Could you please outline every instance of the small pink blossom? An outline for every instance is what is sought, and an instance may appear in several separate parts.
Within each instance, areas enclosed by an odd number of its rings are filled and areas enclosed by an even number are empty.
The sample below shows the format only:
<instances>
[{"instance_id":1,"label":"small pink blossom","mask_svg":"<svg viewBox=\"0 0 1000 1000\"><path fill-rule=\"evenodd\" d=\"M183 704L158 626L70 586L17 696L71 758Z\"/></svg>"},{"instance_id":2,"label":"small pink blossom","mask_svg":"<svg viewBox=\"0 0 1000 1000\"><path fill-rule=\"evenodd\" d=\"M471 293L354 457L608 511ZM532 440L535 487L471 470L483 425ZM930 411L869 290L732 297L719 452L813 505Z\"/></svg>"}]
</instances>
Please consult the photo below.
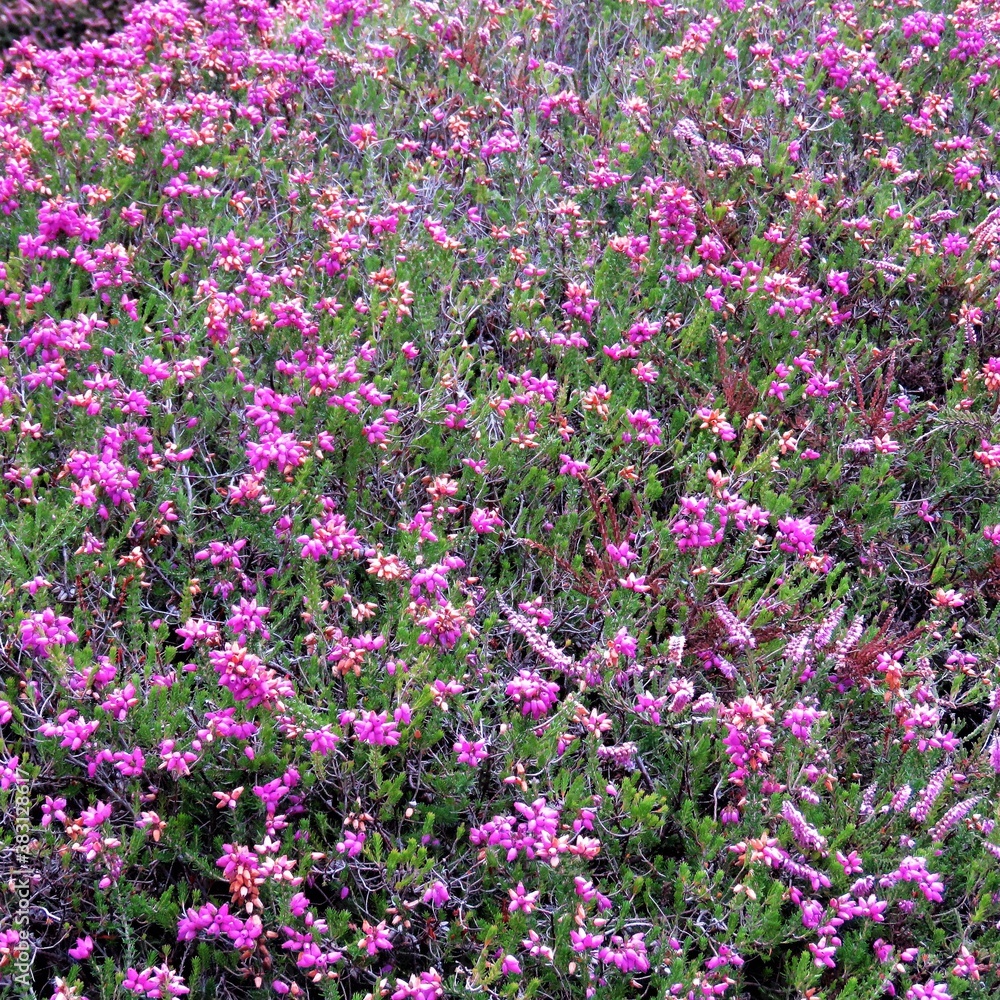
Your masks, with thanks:
<instances>
[{"instance_id":1,"label":"small pink blossom","mask_svg":"<svg viewBox=\"0 0 1000 1000\"><path fill-rule=\"evenodd\" d=\"M82 961L90 957L93 951L94 945L93 939L88 935L84 937L78 937L75 946L69 949L68 953L70 957L77 961Z\"/></svg>"}]
</instances>

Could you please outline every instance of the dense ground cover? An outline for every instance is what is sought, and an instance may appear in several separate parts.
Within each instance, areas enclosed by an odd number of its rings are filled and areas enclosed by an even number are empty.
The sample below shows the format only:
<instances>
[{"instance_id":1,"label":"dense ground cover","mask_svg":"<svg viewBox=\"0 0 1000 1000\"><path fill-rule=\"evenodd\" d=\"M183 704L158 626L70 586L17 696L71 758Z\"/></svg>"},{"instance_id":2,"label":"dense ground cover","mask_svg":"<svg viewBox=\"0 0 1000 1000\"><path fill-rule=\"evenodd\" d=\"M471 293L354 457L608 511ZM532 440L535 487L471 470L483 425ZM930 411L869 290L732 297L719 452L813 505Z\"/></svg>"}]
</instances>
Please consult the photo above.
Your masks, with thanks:
<instances>
[{"instance_id":1,"label":"dense ground cover","mask_svg":"<svg viewBox=\"0 0 1000 1000\"><path fill-rule=\"evenodd\" d=\"M57 51L13 44L0 79L0 531L0 810L0 993L43 997L518 997L973 998L996 992L1000 915L998 598L1000 594L1000 253L998 149L1000 9L995 3L555 3L208 0L199 10L171 0L135 6L120 34Z\"/></svg>"},{"instance_id":2,"label":"dense ground cover","mask_svg":"<svg viewBox=\"0 0 1000 1000\"><path fill-rule=\"evenodd\" d=\"M14 42L27 39L40 46L49 48L86 41L104 41L108 35L124 27L124 14L131 4L123 0L9 0L0 6L0 49L6 50Z\"/></svg>"}]
</instances>

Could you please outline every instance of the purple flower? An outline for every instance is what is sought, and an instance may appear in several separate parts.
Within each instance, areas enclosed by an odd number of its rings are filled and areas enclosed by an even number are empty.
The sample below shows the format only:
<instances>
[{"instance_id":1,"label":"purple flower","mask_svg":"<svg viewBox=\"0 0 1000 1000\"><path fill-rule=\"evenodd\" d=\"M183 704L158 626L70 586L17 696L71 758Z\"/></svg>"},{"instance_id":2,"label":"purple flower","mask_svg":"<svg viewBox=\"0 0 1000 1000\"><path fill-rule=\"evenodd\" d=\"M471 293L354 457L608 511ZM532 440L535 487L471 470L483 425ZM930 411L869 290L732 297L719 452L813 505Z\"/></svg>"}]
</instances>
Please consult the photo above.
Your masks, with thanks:
<instances>
[{"instance_id":1,"label":"purple flower","mask_svg":"<svg viewBox=\"0 0 1000 1000\"><path fill-rule=\"evenodd\" d=\"M450 898L446 885L438 879L425 891L422 897L423 902L436 907L443 906Z\"/></svg>"},{"instance_id":2,"label":"purple flower","mask_svg":"<svg viewBox=\"0 0 1000 1000\"><path fill-rule=\"evenodd\" d=\"M816 527L808 519L800 518L785 518L778 521L778 529L779 549L785 552L799 555L801 557L815 553L814 542Z\"/></svg>"},{"instance_id":3,"label":"purple flower","mask_svg":"<svg viewBox=\"0 0 1000 1000\"><path fill-rule=\"evenodd\" d=\"M370 956L374 956L378 950L392 950L392 942L389 936L389 930L385 921L381 921L376 925L371 925L366 919L363 923L363 935L357 946L367 951Z\"/></svg>"},{"instance_id":4,"label":"purple flower","mask_svg":"<svg viewBox=\"0 0 1000 1000\"><path fill-rule=\"evenodd\" d=\"M906 1000L952 1000L944 983L938 985L932 977L923 984L915 984L908 989L906 995Z\"/></svg>"},{"instance_id":5,"label":"purple flower","mask_svg":"<svg viewBox=\"0 0 1000 1000\"><path fill-rule=\"evenodd\" d=\"M521 974L521 968L518 961L514 955L505 955L501 964L501 972L505 975L516 975Z\"/></svg>"},{"instance_id":6,"label":"purple flower","mask_svg":"<svg viewBox=\"0 0 1000 1000\"><path fill-rule=\"evenodd\" d=\"M463 738L453 745L453 749L457 756L457 762L474 768L478 766L480 762L488 757L485 740L473 741Z\"/></svg>"},{"instance_id":7,"label":"purple flower","mask_svg":"<svg viewBox=\"0 0 1000 1000\"><path fill-rule=\"evenodd\" d=\"M956 257L961 257L969 247L969 242L967 238L957 233L949 233L942 239L941 246L942 250L946 255L950 254Z\"/></svg>"},{"instance_id":8,"label":"purple flower","mask_svg":"<svg viewBox=\"0 0 1000 1000\"><path fill-rule=\"evenodd\" d=\"M849 286L848 282L849 272L845 271L840 272L836 271L831 271L827 279L829 287L835 292L839 294L849 294Z\"/></svg>"},{"instance_id":9,"label":"purple flower","mask_svg":"<svg viewBox=\"0 0 1000 1000\"><path fill-rule=\"evenodd\" d=\"M522 911L526 914L530 914L535 908L540 895L540 891L527 892L522 882L519 882L516 888L508 889L508 893L510 900L508 907L509 912L515 912Z\"/></svg>"},{"instance_id":10,"label":"purple flower","mask_svg":"<svg viewBox=\"0 0 1000 1000\"><path fill-rule=\"evenodd\" d=\"M90 957L94 947L94 942L89 935L85 937L78 937L75 946L69 949L68 953L70 957L77 961L82 961Z\"/></svg>"},{"instance_id":11,"label":"purple flower","mask_svg":"<svg viewBox=\"0 0 1000 1000\"><path fill-rule=\"evenodd\" d=\"M536 720L546 715L559 699L559 687L554 683L547 681L534 671L523 669L517 675L506 687L506 695L520 706L522 714Z\"/></svg>"},{"instance_id":12,"label":"purple flower","mask_svg":"<svg viewBox=\"0 0 1000 1000\"><path fill-rule=\"evenodd\" d=\"M400 737L395 722L388 722L388 712L362 711L359 717L354 724L354 733L357 739L363 742L375 745L388 746L394 746L398 744Z\"/></svg>"},{"instance_id":13,"label":"purple flower","mask_svg":"<svg viewBox=\"0 0 1000 1000\"><path fill-rule=\"evenodd\" d=\"M153 967L138 971L130 967L122 984L123 988L137 994L142 994L155 1000L164 1000L184 995L190 992L184 984L183 978L165 965Z\"/></svg>"},{"instance_id":14,"label":"purple flower","mask_svg":"<svg viewBox=\"0 0 1000 1000\"><path fill-rule=\"evenodd\" d=\"M1000 736L994 738L990 745L989 756L989 763L996 774L1000 775Z\"/></svg>"},{"instance_id":15,"label":"purple flower","mask_svg":"<svg viewBox=\"0 0 1000 1000\"><path fill-rule=\"evenodd\" d=\"M863 871L863 867L861 859L856 851L851 851L846 857L840 850L835 853L835 860L843 867L845 874L849 876Z\"/></svg>"},{"instance_id":16,"label":"purple flower","mask_svg":"<svg viewBox=\"0 0 1000 1000\"><path fill-rule=\"evenodd\" d=\"M809 951L813 954L814 965L820 968L824 967L835 968L836 964L833 958L836 952L836 946L833 944L827 944L827 937L821 937L817 943L810 943L808 946Z\"/></svg>"}]
</instances>

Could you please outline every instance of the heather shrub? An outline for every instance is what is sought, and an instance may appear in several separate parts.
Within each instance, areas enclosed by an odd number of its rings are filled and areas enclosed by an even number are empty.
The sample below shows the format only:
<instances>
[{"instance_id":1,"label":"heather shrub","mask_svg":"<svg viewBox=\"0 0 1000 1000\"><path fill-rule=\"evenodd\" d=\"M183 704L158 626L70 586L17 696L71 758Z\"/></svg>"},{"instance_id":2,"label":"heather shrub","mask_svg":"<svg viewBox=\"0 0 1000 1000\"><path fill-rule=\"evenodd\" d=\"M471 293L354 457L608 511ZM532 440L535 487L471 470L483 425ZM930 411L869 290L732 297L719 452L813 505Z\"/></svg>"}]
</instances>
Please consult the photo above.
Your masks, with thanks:
<instances>
[{"instance_id":1,"label":"heather shrub","mask_svg":"<svg viewBox=\"0 0 1000 1000\"><path fill-rule=\"evenodd\" d=\"M29 37L38 45L50 48L105 40L109 34L123 27L125 10L128 5L124 0L12 0L0 7L0 48L6 49L19 40Z\"/></svg>"},{"instance_id":2,"label":"heather shrub","mask_svg":"<svg viewBox=\"0 0 1000 1000\"><path fill-rule=\"evenodd\" d=\"M604 3L299 0L161 0L125 10L120 32L99 36L117 8L86 5L90 35L14 7L0 90L0 465L1 810L0 991L26 997L514 997L971 998L995 993L1000 912L997 697L1000 566L998 276L996 12L990 5L712 4Z\"/></svg>"}]
</instances>

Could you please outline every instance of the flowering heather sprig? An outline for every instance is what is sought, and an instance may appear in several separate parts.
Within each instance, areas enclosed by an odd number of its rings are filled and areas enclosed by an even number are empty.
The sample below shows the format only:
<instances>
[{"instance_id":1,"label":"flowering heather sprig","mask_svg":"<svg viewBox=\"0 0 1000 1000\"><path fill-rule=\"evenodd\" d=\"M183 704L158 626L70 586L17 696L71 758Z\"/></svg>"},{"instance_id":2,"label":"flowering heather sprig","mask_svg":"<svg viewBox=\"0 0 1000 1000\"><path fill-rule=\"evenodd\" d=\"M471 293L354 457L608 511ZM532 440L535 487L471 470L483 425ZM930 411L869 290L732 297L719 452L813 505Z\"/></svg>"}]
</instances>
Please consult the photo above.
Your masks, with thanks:
<instances>
[{"instance_id":1,"label":"flowering heather sprig","mask_svg":"<svg viewBox=\"0 0 1000 1000\"><path fill-rule=\"evenodd\" d=\"M221 639L221 634L217 626L213 623L197 619L190 619L177 629L177 634L184 639L181 649L186 650L191 648L197 643L202 643L206 645L216 645Z\"/></svg>"},{"instance_id":2,"label":"flowering heather sprig","mask_svg":"<svg viewBox=\"0 0 1000 1000\"><path fill-rule=\"evenodd\" d=\"M457 756L456 759L458 764L464 764L474 768L489 756L485 741L481 740L474 741L463 738L454 743L453 749Z\"/></svg>"},{"instance_id":3,"label":"flowering heather sprig","mask_svg":"<svg viewBox=\"0 0 1000 1000\"><path fill-rule=\"evenodd\" d=\"M630 771L635 767L634 758L638 748L634 741L612 746L599 746L597 750L598 759Z\"/></svg>"},{"instance_id":4,"label":"flowering heather sprig","mask_svg":"<svg viewBox=\"0 0 1000 1000\"><path fill-rule=\"evenodd\" d=\"M807 947L813 957L813 964L818 968L836 968L834 957L841 942L840 937L835 937L829 940L826 936L821 936L817 942L810 942Z\"/></svg>"},{"instance_id":5,"label":"flowering heather sprig","mask_svg":"<svg viewBox=\"0 0 1000 1000\"><path fill-rule=\"evenodd\" d=\"M776 862L771 867L779 867L793 876L808 882L814 892L818 891L822 888L830 888L832 883L828 875L800 860L786 855L780 849L776 853Z\"/></svg>"},{"instance_id":6,"label":"flowering heather sprig","mask_svg":"<svg viewBox=\"0 0 1000 1000\"><path fill-rule=\"evenodd\" d=\"M916 822L921 824L925 822L938 798L943 790L945 783L951 772L949 768L943 767L934 773L929 779L927 784L918 794L917 801L910 811L911 818Z\"/></svg>"},{"instance_id":7,"label":"flowering heather sprig","mask_svg":"<svg viewBox=\"0 0 1000 1000\"><path fill-rule=\"evenodd\" d=\"M951 1000L951 995L948 991L945 983L936 983L933 978L929 978L924 984L915 984L906 991L906 1000Z\"/></svg>"},{"instance_id":8,"label":"flowering heather sprig","mask_svg":"<svg viewBox=\"0 0 1000 1000\"><path fill-rule=\"evenodd\" d=\"M706 407L701 407L695 411L695 416L701 420L700 429L707 429L720 438L723 442L730 442L735 440L737 435L735 430L725 417L725 413Z\"/></svg>"},{"instance_id":9,"label":"flowering heather sprig","mask_svg":"<svg viewBox=\"0 0 1000 1000\"><path fill-rule=\"evenodd\" d=\"M933 841L938 842L943 841L951 830L982 800L982 796L974 796L951 807L929 831L929 835Z\"/></svg>"},{"instance_id":10,"label":"flowering heather sprig","mask_svg":"<svg viewBox=\"0 0 1000 1000\"><path fill-rule=\"evenodd\" d=\"M863 794L859 809L859 815L863 818L868 818L874 815L874 802L879 790L877 783L872 783L866 789Z\"/></svg>"},{"instance_id":11,"label":"flowering heather sprig","mask_svg":"<svg viewBox=\"0 0 1000 1000\"><path fill-rule=\"evenodd\" d=\"M846 609L844 605L840 605L827 614L821 621L816 630L813 642L817 651L825 650L831 643L833 634L843 619Z\"/></svg>"},{"instance_id":12,"label":"flowering heather sprig","mask_svg":"<svg viewBox=\"0 0 1000 1000\"><path fill-rule=\"evenodd\" d=\"M1000 468L1000 443L995 444L986 439L981 439L979 450L974 451L973 456L974 460L981 464L987 473L991 473L998 468Z\"/></svg>"},{"instance_id":13,"label":"flowering heather sprig","mask_svg":"<svg viewBox=\"0 0 1000 1000\"><path fill-rule=\"evenodd\" d=\"M348 526L344 515L334 512L333 501L328 498L323 498L323 504L326 511L324 517L311 519L313 535L302 535L296 538L296 542L302 546L301 557L318 561L325 557L335 560L348 556L359 558L364 552L354 528Z\"/></svg>"},{"instance_id":14,"label":"flowering heather sprig","mask_svg":"<svg viewBox=\"0 0 1000 1000\"><path fill-rule=\"evenodd\" d=\"M678 549L683 553L689 549L714 547L722 542L726 522L728 515L722 504L715 507L720 520L720 525L717 529L707 518L709 499L703 498L681 497L679 501L681 509L674 523L671 527L671 531L677 538Z\"/></svg>"},{"instance_id":15,"label":"flowering heather sprig","mask_svg":"<svg viewBox=\"0 0 1000 1000\"><path fill-rule=\"evenodd\" d=\"M571 854L583 858L595 858L601 850L600 841L583 835L582 831L593 829L593 821L586 810L581 811L579 819L570 826L562 826L576 836L577 840L571 840L569 835L560 835L561 808L547 804L547 800L541 797L530 803L514 803L514 810L521 818L511 815L496 815L482 826L471 829L469 836L472 844L479 847L497 846L505 849L507 862L512 862L523 852L526 859L544 861L554 868L559 866L562 855ZM517 894L511 893L511 901L515 908L525 908L523 888L519 883Z\"/></svg>"},{"instance_id":16,"label":"flowering heather sprig","mask_svg":"<svg viewBox=\"0 0 1000 1000\"><path fill-rule=\"evenodd\" d=\"M190 765L198 761L198 754L192 751L175 750L176 742L169 739L161 742L160 747L161 764L158 769L165 770L176 778L184 777L191 774Z\"/></svg>"},{"instance_id":17,"label":"flowering heather sprig","mask_svg":"<svg viewBox=\"0 0 1000 1000\"><path fill-rule=\"evenodd\" d=\"M78 937L76 943L73 948L68 949L68 953L70 957L77 961L83 961L90 957L93 951L94 945L93 939L88 935L82 937Z\"/></svg>"},{"instance_id":18,"label":"flowering heather sprig","mask_svg":"<svg viewBox=\"0 0 1000 1000\"><path fill-rule=\"evenodd\" d=\"M396 990L391 995L391 1000L440 1000L445 994L444 985L441 974L434 968L415 974L411 975L407 981L396 979ZM517 967L517 974L521 973L515 958L507 955L503 963L509 966L509 962ZM503 970L507 975L514 971L509 967Z\"/></svg>"},{"instance_id":19,"label":"flowering heather sprig","mask_svg":"<svg viewBox=\"0 0 1000 1000\"><path fill-rule=\"evenodd\" d=\"M395 726L407 717L408 713L397 709L396 713L398 717L390 723L387 710L380 713L372 711L363 711L353 724L355 737L362 742L382 746L396 746L401 736Z\"/></svg>"},{"instance_id":20,"label":"flowering heather sprig","mask_svg":"<svg viewBox=\"0 0 1000 1000\"><path fill-rule=\"evenodd\" d=\"M52 646L64 646L77 643L79 638L72 629L73 620L66 616L57 614L50 608L46 608L41 612L33 613L19 623L19 629L21 645L26 652L32 653L44 659L49 658Z\"/></svg>"},{"instance_id":21,"label":"flowering heather sprig","mask_svg":"<svg viewBox=\"0 0 1000 1000\"><path fill-rule=\"evenodd\" d=\"M848 654L856 648L865 628L865 620L859 616L852 621L842 638L836 642L832 654L833 659L839 669L843 669L846 664Z\"/></svg>"},{"instance_id":22,"label":"flowering heather sprig","mask_svg":"<svg viewBox=\"0 0 1000 1000\"><path fill-rule=\"evenodd\" d=\"M392 939L387 923L383 921L373 925L364 919L362 926L363 934L357 944L358 948L367 952L369 956L375 956L379 950L392 950L393 946Z\"/></svg>"},{"instance_id":23,"label":"flowering heather sprig","mask_svg":"<svg viewBox=\"0 0 1000 1000\"><path fill-rule=\"evenodd\" d=\"M540 895L540 891L527 892L522 881L517 886L507 890L510 899L507 905L508 911L512 913L521 911L528 915L536 908Z\"/></svg>"},{"instance_id":24,"label":"flowering heather sprig","mask_svg":"<svg viewBox=\"0 0 1000 1000\"><path fill-rule=\"evenodd\" d=\"M240 598L239 604L234 606L230 609L233 613L225 624L238 636L245 631L252 635L258 631L264 641L270 639L270 633L264 625L264 620L270 611L270 607L258 605L256 599Z\"/></svg>"},{"instance_id":25,"label":"flowering heather sprig","mask_svg":"<svg viewBox=\"0 0 1000 1000\"><path fill-rule=\"evenodd\" d=\"M803 849L815 851L825 855L827 846L827 841L805 818L789 799L782 803L781 814L791 828L796 840Z\"/></svg>"},{"instance_id":26,"label":"flowering heather sprig","mask_svg":"<svg viewBox=\"0 0 1000 1000\"><path fill-rule=\"evenodd\" d=\"M915 883L918 889L929 902L943 902L944 883L938 874L928 872L926 858L910 856L903 859L895 871L883 877L880 881L880 886L889 887L901 881Z\"/></svg>"},{"instance_id":27,"label":"flowering heather sprig","mask_svg":"<svg viewBox=\"0 0 1000 1000\"><path fill-rule=\"evenodd\" d=\"M548 665L554 668L569 672L576 666L576 661L572 658L558 650L549 638L540 631L535 621L513 610L502 599L498 599L498 604L511 625L521 636L525 638L533 651Z\"/></svg>"},{"instance_id":28,"label":"flowering heather sprig","mask_svg":"<svg viewBox=\"0 0 1000 1000\"><path fill-rule=\"evenodd\" d=\"M861 860L856 851L851 851L848 855L844 855L840 850L835 853L835 859L842 867L846 876L848 876L862 872L863 868Z\"/></svg>"},{"instance_id":29,"label":"flowering heather sprig","mask_svg":"<svg viewBox=\"0 0 1000 1000\"><path fill-rule=\"evenodd\" d=\"M756 641L749 627L736 616L723 601L719 600L713 604L713 609L727 631L727 641L738 648L755 648Z\"/></svg>"},{"instance_id":30,"label":"flowering heather sprig","mask_svg":"<svg viewBox=\"0 0 1000 1000\"><path fill-rule=\"evenodd\" d=\"M509 682L506 688L506 694L515 704L520 706L522 714L536 720L546 715L559 700L559 689L557 684L547 681L536 672L526 669L521 669L515 678Z\"/></svg>"},{"instance_id":31,"label":"flowering heather sprig","mask_svg":"<svg viewBox=\"0 0 1000 1000\"><path fill-rule=\"evenodd\" d=\"M798 738L806 742L810 740L812 727L820 720L826 717L827 713L819 711L816 707L807 705L800 701L793 708L786 712L782 719L782 725L789 730Z\"/></svg>"},{"instance_id":32,"label":"flowering heather sprig","mask_svg":"<svg viewBox=\"0 0 1000 1000\"><path fill-rule=\"evenodd\" d=\"M813 640L815 633L814 628L808 628L789 639L784 649L784 657L792 663L798 665L802 665L802 669L799 675L799 680L804 682L813 676L815 672L813 665L815 658L815 649Z\"/></svg>"},{"instance_id":33,"label":"flowering heather sprig","mask_svg":"<svg viewBox=\"0 0 1000 1000\"><path fill-rule=\"evenodd\" d=\"M100 726L99 720L84 720L75 709L67 709L57 717L57 723L47 722L43 723L39 730L40 735L48 737L57 737L61 738L60 746L74 751L82 749L89 746L91 738Z\"/></svg>"},{"instance_id":34,"label":"flowering heather sprig","mask_svg":"<svg viewBox=\"0 0 1000 1000\"><path fill-rule=\"evenodd\" d=\"M658 228L660 244L677 249L690 245L696 238L697 230L693 221L697 211L697 204L691 193L684 186L667 184L660 189L656 207L649 215L650 222Z\"/></svg>"},{"instance_id":35,"label":"flowering heather sprig","mask_svg":"<svg viewBox=\"0 0 1000 1000\"><path fill-rule=\"evenodd\" d=\"M446 650L454 649L462 635L463 629L467 623L467 616L448 601L432 609L426 614L417 620L422 630L417 641L421 645L437 645Z\"/></svg>"},{"instance_id":36,"label":"flowering heather sprig","mask_svg":"<svg viewBox=\"0 0 1000 1000\"><path fill-rule=\"evenodd\" d=\"M19 772L20 762L20 756L14 756L5 761L0 757L0 790L6 791L16 785L25 783L27 779Z\"/></svg>"},{"instance_id":37,"label":"flowering heather sprig","mask_svg":"<svg viewBox=\"0 0 1000 1000\"><path fill-rule=\"evenodd\" d=\"M597 948L597 958L604 963L610 965L627 974L643 973L649 971L650 967L644 932L637 932L626 938L619 935L612 935L606 944Z\"/></svg>"},{"instance_id":38,"label":"flowering heather sprig","mask_svg":"<svg viewBox=\"0 0 1000 1000\"><path fill-rule=\"evenodd\" d=\"M894 794L887 808L891 808L894 813L901 813L905 808L912 795L912 787L908 784L904 784Z\"/></svg>"},{"instance_id":39,"label":"flowering heather sprig","mask_svg":"<svg viewBox=\"0 0 1000 1000\"><path fill-rule=\"evenodd\" d=\"M559 457L561 462L559 470L559 475L564 475L583 480L589 470L589 464L575 460L569 455L561 453Z\"/></svg>"},{"instance_id":40,"label":"flowering heather sprig","mask_svg":"<svg viewBox=\"0 0 1000 1000\"><path fill-rule=\"evenodd\" d=\"M804 557L815 553L814 543L816 528L807 518L787 518L779 520L777 536L779 540L779 550Z\"/></svg>"},{"instance_id":41,"label":"flowering heather sprig","mask_svg":"<svg viewBox=\"0 0 1000 1000\"><path fill-rule=\"evenodd\" d=\"M250 708L261 705L270 710L281 712L286 711L286 702L295 697L295 688L287 678L279 676L273 669L266 667L262 660L239 643L234 641L225 645L221 650L209 651L209 659L213 668L219 675L219 684L228 689L237 701L245 701Z\"/></svg>"},{"instance_id":42,"label":"flowering heather sprig","mask_svg":"<svg viewBox=\"0 0 1000 1000\"><path fill-rule=\"evenodd\" d=\"M133 966L127 969L122 987L131 992L159 1000L186 995L190 992L182 977L164 964L158 967L150 967L138 972Z\"/></svg>"},{"instance_id":43,"label":"flowering heather sprig","mask_svg":"<svg viewBox=\"0 0 1000 1000\"><path fill-rule=\"evenodd\" d=\"M738 786L743 786L748 776L759 771L769 763L774 742L768 723L774 720L770 711L760 711L756 705L749 705L748 719L744 714L742 702L728 708L733 718L726 721L727 735L723 741L725 752L734 766L728 781Z\"/></svg>"}]
</instances>

